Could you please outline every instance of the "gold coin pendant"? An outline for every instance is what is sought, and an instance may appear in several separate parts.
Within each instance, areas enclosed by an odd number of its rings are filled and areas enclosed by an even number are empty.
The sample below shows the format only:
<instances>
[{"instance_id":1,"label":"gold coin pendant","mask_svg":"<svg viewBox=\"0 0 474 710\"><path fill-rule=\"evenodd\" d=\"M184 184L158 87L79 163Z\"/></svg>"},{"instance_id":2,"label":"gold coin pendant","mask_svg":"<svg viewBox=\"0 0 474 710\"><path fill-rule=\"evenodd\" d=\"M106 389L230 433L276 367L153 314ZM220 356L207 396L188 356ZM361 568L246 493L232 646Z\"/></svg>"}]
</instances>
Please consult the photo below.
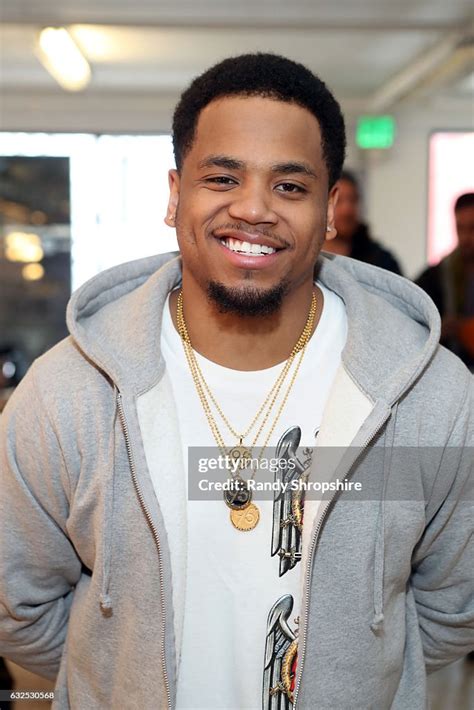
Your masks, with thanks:
<instances>
[{"instance_id":1,"label":"gold coin pendant","mask_svg":"<svg viewBox=\"0 0 474 710\"><path fill-rule=\"evenodd\" d=\"M260 514L258 507L255 504L251 503L245 508L240 510L230 510L230 519L233 526L240 531L246 531L254 529L259 522Z\"/></svg>"},{"instance_id":2,"label":"gold coin pendant","mask_svg":"<svg viewBox=\"0 0 474 710\"><path fill-rule=\"evenodd\" d=\"M251 452L247 447L238 445L234 447L228 451L228 456L232 462L238 461L238 468L241 470L245 469L249 465L251 458Z\"/></svg>"}]
</instances>

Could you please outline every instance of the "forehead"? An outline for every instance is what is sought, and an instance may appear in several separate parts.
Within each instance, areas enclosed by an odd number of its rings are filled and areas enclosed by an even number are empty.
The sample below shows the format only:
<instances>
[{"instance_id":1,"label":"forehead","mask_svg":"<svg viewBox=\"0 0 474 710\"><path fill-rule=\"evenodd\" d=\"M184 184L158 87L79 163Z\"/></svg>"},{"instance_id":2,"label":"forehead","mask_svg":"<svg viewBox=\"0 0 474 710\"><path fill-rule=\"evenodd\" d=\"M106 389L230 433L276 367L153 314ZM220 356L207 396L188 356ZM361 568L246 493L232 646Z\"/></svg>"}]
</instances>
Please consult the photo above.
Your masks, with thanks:
<instances>
[{"instance_id":1,"label":"forehead","mask_svg":"<svg viewBox=\"0 0 474 710\"><path fill-rule=\"evenodd\" d=\"M323 162L320 126L315 116L306 109L298 105L268 98L236 96L221 98L213 101L202 110L198 120L192 147L189 154L190 159L199 162L208 154L230 155L245 162L259 164L282 162L288 160L303 160L320 169Z\"/></svg>"}]
</instances>

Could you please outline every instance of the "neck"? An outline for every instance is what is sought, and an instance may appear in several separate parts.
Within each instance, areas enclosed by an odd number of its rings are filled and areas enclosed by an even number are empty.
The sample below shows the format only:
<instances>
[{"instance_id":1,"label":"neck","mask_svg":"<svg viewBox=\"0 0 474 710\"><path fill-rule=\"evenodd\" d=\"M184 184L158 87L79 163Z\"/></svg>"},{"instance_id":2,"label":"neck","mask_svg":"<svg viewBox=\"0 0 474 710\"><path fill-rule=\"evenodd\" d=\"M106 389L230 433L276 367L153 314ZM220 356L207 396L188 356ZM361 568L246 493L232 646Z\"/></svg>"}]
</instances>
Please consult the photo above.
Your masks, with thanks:
<instances>
[{"instance_id":1,"label":"neck","mask_svg":"<svg viewBox=\"0 0 474 710\"><path fill-rule=\"evenodd\" d=\"M193 281L183 274L183 310L188 332L193 349L208 359L230 369L253 371L271 367L287 359L305 326L310 308L313 290L316 294L317 304L314 328L316 327L322 311L323 295L319 288L314 287L312 280L308 280L284 297L280 310L273 315L261 317L244 317L229 313L221 313L217 305L210 301L206 293ZM173 322L177 329L176 313L177 301L180 289L173 291L170 297L170 309Z\"/></svg>"}]
</instances>

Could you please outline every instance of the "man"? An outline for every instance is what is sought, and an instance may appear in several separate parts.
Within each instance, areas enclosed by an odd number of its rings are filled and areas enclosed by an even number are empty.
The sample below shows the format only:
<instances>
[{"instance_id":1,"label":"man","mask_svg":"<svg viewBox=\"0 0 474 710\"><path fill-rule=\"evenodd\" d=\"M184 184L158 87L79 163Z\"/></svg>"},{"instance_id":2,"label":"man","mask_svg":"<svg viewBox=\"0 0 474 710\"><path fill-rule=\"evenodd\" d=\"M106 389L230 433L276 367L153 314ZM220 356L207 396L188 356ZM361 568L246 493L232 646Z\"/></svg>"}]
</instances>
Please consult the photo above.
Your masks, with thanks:
<instances>
[{"instance_id":1,"label":"man","mask_svg":"<svg viewBox=\"0 0 474 710\"><path fill-rule=\"evenodd\" d=\"M360 220L360 200L359 187L355 177L350 171L344 170L338 182L338 198L335 210L334 225L337 233L334 239L328 240L324 247L326 251L347 256L384 268L397 274L401 274L401 270L397 260L390 251L385 248L371 237L368 226Z\"/></svg>"},{"instance_id":2,"label":"man","mask_svg":"<svg viewBox=\"0 0 474 710\"><path fill-rule=\"evenodd\" d=\"M436 265L428 268L419 276L416 282L432 298L442 317L441 342L460 357L470 369L474 369L474 192L459 195L454 206L454 213L458 244L456 248Z\"/></svg>"},{"instance_id":3,"label":"man","mask_svg":"<svg viewBox=\"0 0 474 710\"><path fill-rule=\"evenodd\" d=\"M382 270L341 257L319 257L325 236L334 236L335 185L344 159L344 125L339 106L324 84L303 66L275 55L255 54L225 60L196 79L182 96L172 121L177 170L171 170L167 224L176 226L181 255L157 256L110 269L80 287L67 308L71 336L36 361L7 406L2 422L0 545L0 653L56 682L56 708L368 708L426 708L426 674L466 653L473 646L472 515L468 499L472 438L472 379L460 360L438 346L439 318L430 300L415 286ZM298 483L289 493L280 486L272 500L260 500L249 481L260 481L261 450L276 446L275 482ZM214 469L208 451L222 454L225 464L214 482L231 482L225 492L195 494L213 473L201 474L201 462ZM327 496L306 493L310 482L362 485L364 496L354 499L339 488ZM411 467L401 466L393 452L406 446L416 451Z\"/></svg>"}]
</instances>

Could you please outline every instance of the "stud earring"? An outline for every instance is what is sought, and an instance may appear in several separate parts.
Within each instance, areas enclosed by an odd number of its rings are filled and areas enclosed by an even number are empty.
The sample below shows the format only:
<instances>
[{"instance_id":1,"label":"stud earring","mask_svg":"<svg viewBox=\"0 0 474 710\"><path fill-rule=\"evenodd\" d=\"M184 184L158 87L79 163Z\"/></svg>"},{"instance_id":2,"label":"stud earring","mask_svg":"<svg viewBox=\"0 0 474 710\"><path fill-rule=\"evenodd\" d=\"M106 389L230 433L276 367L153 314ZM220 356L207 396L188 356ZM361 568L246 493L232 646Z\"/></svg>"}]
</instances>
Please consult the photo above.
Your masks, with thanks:
<instances>
[{"instance_id":1,"label":"stud earring","mask_svg":"<svg viewBox=\"0 0 474 710\"><path fill-rule=\"evenodd\" d=\"M326 228L326 232L330 232L332 231L332 227L328 225Z\"/></svg>"}]
</instances>

